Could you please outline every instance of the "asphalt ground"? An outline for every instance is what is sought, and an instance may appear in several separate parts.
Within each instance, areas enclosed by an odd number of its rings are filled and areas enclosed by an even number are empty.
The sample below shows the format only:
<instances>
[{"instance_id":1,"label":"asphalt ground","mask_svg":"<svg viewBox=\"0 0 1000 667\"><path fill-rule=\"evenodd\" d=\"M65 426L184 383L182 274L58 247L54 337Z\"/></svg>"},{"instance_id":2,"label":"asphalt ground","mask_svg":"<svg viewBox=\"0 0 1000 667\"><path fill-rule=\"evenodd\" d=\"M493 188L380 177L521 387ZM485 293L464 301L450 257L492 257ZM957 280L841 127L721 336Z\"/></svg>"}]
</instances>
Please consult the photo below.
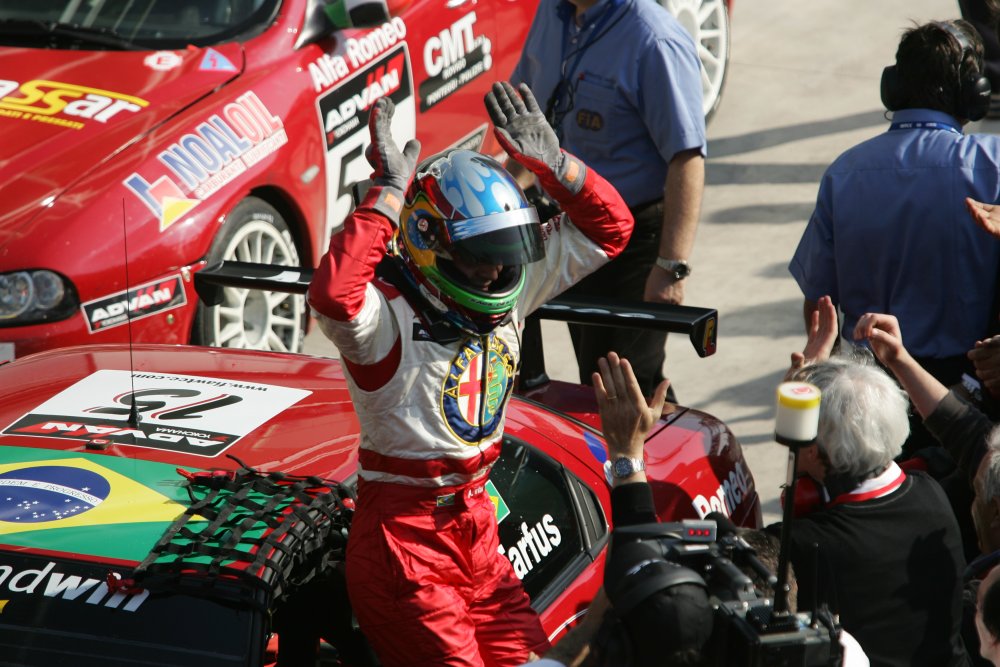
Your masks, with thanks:
<instances>
[{"instance_id":1,"label":"asphalt ground","mask_svg":"<svg viewBox=\"0 0 1000 667\"><path fill-rule=\"evenodd\" d=\"M757 485L767 523L780 518L779 492L786 475L787 450L773 441L776 388L788 366L790 353L805 344L800 292L786 268L812 210L822 172L841 151L888 128L878 93L882 68L892 63L901 32L915 22L960 18L957 2L945 0L735 0L729 69L723 101L708 129L709 145L701 223L691 262L695 269L686 286L686 304L716 308L719 313L718 352L711 357L700 359L683 336L673 335L668 342L667 376L672 380L680 403L706 411L727 423L742 444ZM543 323L548 373L555 379L575 381L578 375L565 323ZM336 353L315 329L306 340L306 351L317 354ZM969 126L971 131L1000 131L1000 122L986 121Z\"/></svg>"}]
</instances>

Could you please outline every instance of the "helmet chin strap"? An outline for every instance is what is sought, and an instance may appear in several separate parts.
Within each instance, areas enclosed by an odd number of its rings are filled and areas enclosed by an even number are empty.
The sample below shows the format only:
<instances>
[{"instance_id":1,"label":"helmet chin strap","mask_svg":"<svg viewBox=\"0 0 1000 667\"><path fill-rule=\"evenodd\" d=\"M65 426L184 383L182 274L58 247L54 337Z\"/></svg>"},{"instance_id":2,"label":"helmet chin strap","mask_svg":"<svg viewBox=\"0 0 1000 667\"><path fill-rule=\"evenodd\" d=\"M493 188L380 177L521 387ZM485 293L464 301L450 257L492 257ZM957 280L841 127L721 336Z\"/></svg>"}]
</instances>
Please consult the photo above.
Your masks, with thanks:
<instances>
[{"instance_id":1,"label":"helmet chin strap","mask_svg":"<svg viewBox=\"0 0 1000 667\"><path fill-rule=\"evenodd\" d=\"M478 337L510 322L511 316L510 312L499 322L482 331L471 321L465 321L453 311L436 308L423 294L413 278L402 257L397 254L387 254L376 268L376 276L389 282L401 292L416 312L429 336L438 343L445 344L452 343L466 336Z\"/></svg>"}]
</instances>

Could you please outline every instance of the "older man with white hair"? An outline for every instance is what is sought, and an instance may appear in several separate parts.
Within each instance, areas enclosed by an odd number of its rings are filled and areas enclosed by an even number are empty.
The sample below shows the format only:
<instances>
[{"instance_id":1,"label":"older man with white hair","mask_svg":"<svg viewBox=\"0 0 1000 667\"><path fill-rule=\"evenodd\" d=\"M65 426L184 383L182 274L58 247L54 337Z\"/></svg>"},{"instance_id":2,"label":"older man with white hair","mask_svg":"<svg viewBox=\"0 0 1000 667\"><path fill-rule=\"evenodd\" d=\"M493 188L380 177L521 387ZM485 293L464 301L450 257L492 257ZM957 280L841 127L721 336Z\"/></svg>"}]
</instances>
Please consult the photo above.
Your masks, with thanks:
<instances>
[{"instance_id":1,"label":"older man with white hair","mask_svg":"<svg viewBox=\"0 0 1000 667\"><path fill-rule=\"evenodd\" d=\"M871 355L851 354L804 365L793 373L790 379L812 383L823 392L816 444L799 449L799 473L809 475L821 486L823 507L795 521L792 531L791 561L798 576L800 608L811 608L826 601L840 617L843 627L858 640L874 666L965 666L968 658L960 635L961 613L960 575L964 562L958 526L943 491L933 479L919 472L906 473L894 462L909 432L906 396L893 379L875 364Z\"/></svg>"}]
</instances>

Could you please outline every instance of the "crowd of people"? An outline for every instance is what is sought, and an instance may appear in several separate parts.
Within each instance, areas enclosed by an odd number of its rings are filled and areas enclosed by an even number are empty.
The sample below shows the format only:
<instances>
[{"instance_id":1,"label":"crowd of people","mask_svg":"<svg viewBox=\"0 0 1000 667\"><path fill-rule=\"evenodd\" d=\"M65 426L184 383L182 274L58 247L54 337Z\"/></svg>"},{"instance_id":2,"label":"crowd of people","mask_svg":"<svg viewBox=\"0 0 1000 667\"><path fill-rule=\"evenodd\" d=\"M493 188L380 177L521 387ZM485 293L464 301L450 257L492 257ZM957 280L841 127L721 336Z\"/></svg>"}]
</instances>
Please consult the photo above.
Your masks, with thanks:
<instances>
[{"instance_id":1,"label":"crowd of people","mask_svg":"<svg viewBox=\"0 0 1000 667\"><path fill-rule=\"evenodd\" d=\"M347 580L353 611L383 665L613 665L597 638L609 617L615 619L635 665L700 664L714 614L704 586L692 575L642 595L622 595L631 580L612 569L584 620L552 647L507 559L499 554L495 508L483 488L500 450L507 401L541 334L530 312L566 289L583 295L681 304L703 195L706 146L697 52L687 32L659 5L637 0L564 0L542 3L511 81L495 83L484 104L508 163L460 149L420 158L418 142L399 148L391 138L392 102L380 98L370 115L372 186L331 243L308 293L321 329L338 347L361 426L358 501L347 552ZM793 357L787 380L812 384L822 395L816 440L798 450L798 473L812 481L820 500L798 512L788 551L799 609L824 599L837 620L843 665L1000 665L1000 409L1000 137L964 133L963 125L991 113L991 78L980 33L964 20L931 22L907 29L881 82L881 97L892 119L887 131L844 152L824 173L814 211L788 268L803 292L806 344ZM610 461L614 527L657 521L643 463L643 443L673 394L663 373L665 337L574 326L571 332L582 381L593 385ZM473 420L449 402L448 383L477 361L484 397ZM613 543L608 563L675 569L631 543ZM763 555L782 532L778 523L740 537ZM546 220L531 203L545 200Z\"/></svg>"}]
</instances>

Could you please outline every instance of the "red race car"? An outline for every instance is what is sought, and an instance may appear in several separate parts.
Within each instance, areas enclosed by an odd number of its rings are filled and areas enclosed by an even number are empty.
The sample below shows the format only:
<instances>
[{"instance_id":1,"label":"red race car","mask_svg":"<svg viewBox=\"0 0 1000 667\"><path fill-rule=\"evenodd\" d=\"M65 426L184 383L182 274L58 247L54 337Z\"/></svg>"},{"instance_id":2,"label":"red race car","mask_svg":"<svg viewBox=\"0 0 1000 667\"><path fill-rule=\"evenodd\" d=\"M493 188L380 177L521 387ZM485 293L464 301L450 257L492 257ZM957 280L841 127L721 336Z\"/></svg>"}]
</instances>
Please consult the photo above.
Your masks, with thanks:
<instances>
[{"instance_id":1,"label":"red race car","mask_svg":"<svg viewBox=\"0 0 1000 667\"><path fill-rule=\"evenodd\" d=\"M295 664L322 639L331 664L375 665L352 621L340 569L353 503L359 429L338 361L292 354L135 343L75 347L41 353L0 366L0 665L262 665L274 659L265 648L276 633L280 664ZM610 526L609 488L603 466L606 456L591 388L552 381L511 399L502 454L487 487L496 504L502 549L531 596L553 641L581 616L601 583ZM700 411L675 406L666 413L647 441L646 454L658 514L664 521L701 518L714 510L729 515L736 524L760 526L758 495L738 442L726 425ZM647 305L651 310L558 301L543 307L542 316L578 321L643 323L688 333L702 355L715 351L715 310ZM309 272L236 265L200 272L198 281L302 292Z\"/></svg>"},{"instance_id":2,"label":"red race car","mask_svg":"<svg viewBox=\"0 0 1000 667\"><path fill-rule=\"evenodd\" d=\"M351 2L351 12L338 0L9 0L0 4L0 328L0 361L66 345L125 342L129 317L133 342L187 343L281 351L300 351L308 315L302 298L265 292L207 307L194 298L192 276L208 263L224 259L313 266L350 208L350 184L367 177L368 110L379 96L395 100L397 141L418 136L427 155L455 145L499 155L481 102L490 84L513 71L538 0L431 1L405 0ZM705 71L706 113L712 113L721 94L729 52L728 5L721 0L663 0L699 39Z\"/></svg>"}]
</instances>

